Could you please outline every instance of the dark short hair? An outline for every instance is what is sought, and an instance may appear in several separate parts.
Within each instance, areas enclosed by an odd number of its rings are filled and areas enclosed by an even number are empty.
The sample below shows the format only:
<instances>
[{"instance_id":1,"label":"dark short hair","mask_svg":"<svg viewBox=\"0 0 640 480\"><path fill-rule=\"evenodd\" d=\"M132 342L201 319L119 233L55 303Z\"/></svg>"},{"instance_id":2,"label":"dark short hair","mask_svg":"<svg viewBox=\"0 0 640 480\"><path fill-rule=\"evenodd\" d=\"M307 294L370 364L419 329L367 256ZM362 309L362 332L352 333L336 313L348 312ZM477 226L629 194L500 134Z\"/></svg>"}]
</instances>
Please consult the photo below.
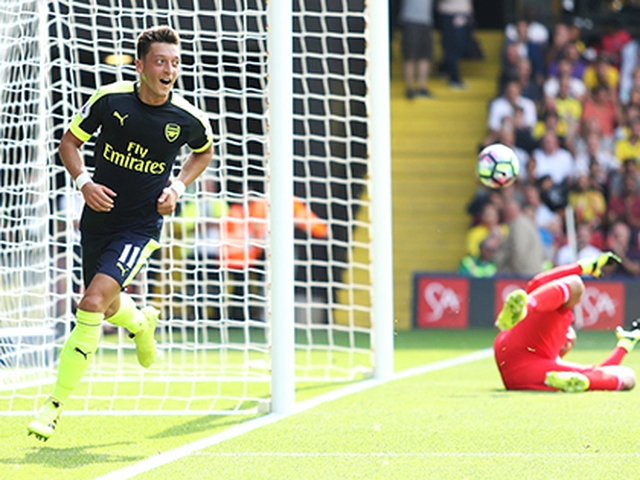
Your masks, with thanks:
<instances>
[{"instance_id":1,"label":"dark short hair","mask_svg":"<svg viewBox=\"0 0 640 480\"><path fill-rule=\"evenodd\" d=\"M138 59L144 59L150 49L151 44L156 43L167 43L176 45L180 45L180 39L178 33L170 27L165 25L152 27L142 32L138 37L136 51Z\"/></svg>"}]
</instances>

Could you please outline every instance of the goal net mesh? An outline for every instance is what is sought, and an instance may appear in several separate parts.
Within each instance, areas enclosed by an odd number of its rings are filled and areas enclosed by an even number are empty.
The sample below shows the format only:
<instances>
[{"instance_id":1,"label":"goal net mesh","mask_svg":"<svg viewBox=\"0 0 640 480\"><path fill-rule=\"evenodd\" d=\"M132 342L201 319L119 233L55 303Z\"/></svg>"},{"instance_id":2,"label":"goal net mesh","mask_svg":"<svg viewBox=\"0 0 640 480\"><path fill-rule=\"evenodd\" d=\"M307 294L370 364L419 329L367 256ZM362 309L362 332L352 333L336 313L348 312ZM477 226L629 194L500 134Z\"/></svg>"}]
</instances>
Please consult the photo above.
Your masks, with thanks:
<instances>
[{"instance_id":1,"label":"goal net mesh","mask_svg":"<svg viewBox=\"0 0 640 480\"><path fill-rule=\"evenodd\" d=\"M52 391L60 349L74 325L74 313L83 291L77 224L84 204L57 155L57 144L75 114L97 87L120 80L136 80L135 47L137 33L150 26L168 23L181 35L182 73L175 90L207 114L214 131L214 158L206 172L185 192L174 215L165 219L161 246L129 290L138 306L153 305L162 312L156 336L160 355L148 371L137 365L134 345L125 331L105 322L100 346L85 376L68 403L67 410L85 412L108 411L151 413L252 413L270 391L270 326L268 318L268 196L269 160L269 142L278 142L278 132L269 132L268 108L279 100L267 97L269 79L266 4L257 0L0 0L0 139L2 145L0 177L0 412L33 412ZM294 140L294 209L296 382L299 387L316 383L355 380L371 371L371 260L368 185L367 8L362 0L294 0L293 36ZM81 150L90 171L94 165L91 140Z\"/></svg>"}]
</instances>

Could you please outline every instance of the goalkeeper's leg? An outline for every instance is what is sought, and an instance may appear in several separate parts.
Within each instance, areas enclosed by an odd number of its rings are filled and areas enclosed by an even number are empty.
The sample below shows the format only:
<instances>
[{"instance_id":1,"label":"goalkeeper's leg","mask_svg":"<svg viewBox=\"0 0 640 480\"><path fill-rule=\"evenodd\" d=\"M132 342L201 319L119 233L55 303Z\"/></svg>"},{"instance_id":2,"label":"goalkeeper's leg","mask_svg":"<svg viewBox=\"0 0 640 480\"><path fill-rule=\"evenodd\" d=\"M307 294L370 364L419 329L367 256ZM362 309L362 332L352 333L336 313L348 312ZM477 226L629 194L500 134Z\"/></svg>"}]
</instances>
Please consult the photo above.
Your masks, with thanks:
<instances>
[{"instance_id":1,"label":"goalkeeper's leg","mask_svg":"<svg viewBox=\"0 0 640 480\"><path fill-rule=\"evenodd\" d=\"M97 348L101 331L101 326L104 315L100 313L89 312L79 309L76 314L77 323L65 344L61 353L57 381L52 395L39 410L36 417L28 426L28 433L34 435L38 438L46 441L54 434L60 414L64 405L71 393L79 383Z\"/></svg>"},{"instance_id":2,"label":"goalkeeper's leg","mask_svg":"<svg viewBox=\"0 0 640 480\"><path fill-rule=\"evenodd\" d=\"M154 334L158 319L159 313L154 307L146 307L140 310L136 307L132 298L127 293L120 293L119 306L115 314L105 319L114 325L122 327L128 330L136 345L136 352L139 363L146 368L150 367L156 359L156 343L154 339Z\"/></svg>"}]
</instances>

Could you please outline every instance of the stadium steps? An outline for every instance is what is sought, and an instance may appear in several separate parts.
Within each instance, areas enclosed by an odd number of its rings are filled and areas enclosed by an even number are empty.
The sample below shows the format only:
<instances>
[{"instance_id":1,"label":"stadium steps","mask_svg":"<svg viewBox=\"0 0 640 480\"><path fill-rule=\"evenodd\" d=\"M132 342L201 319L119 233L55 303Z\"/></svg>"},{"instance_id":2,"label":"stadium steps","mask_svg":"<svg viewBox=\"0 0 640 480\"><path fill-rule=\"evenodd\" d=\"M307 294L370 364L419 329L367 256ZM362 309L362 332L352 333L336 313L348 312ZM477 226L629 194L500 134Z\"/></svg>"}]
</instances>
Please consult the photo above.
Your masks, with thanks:
<instances>
[{"instance_id":1,"label":"stadium steps","mask_svg":"<svg viewBox=\"0 0 640 480\"><path fill-rule=\"evenodd\" d=\"M402 61L397 42L394 41L391 89L394 268L394 296L397 329L410 328L412 319L412 278L415 271L455 271L464 252L464 239L470 221L464 209L476 190L474 168L479 143L486 132L486 120L488 103L496 94L502 33L497 31L477 31L476 36L481 44L486 59L478 61L463 61L461 66L462 76L469 89L462 91L449 90L445 79L431 77L429 87L435 98L410 100L405 99L402 75ZM436 50L436 59L442 58Z\"/></svg>"}]
</instances>

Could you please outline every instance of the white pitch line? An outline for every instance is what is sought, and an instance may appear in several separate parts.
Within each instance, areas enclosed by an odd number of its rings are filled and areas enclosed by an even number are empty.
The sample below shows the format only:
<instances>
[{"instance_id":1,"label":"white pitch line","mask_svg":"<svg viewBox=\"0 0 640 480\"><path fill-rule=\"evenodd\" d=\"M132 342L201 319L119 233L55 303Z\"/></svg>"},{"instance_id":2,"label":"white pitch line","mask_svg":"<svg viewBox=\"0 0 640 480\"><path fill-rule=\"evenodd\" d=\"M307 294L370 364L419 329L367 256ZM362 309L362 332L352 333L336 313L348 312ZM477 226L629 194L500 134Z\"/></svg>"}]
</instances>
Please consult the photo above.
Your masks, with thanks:
<instances>
[{"instance_id":1,"label":"white pitch line","mask_svg":"<svg viewBox=\"0 0 640 480\"><path fill-rule=\"evenodd\" d=\"M491 452L456 452L452 453L442 452L418 452L414 453L402 452L369 452L365 453L349 452L233 452L195 452L193 456L208 457L233 458L256 458L261 457L284 458L407 458L455 458L460 457L475 458L479 457L496 458L570 458L574 457L585 458L586 452L548 453L537 453L507 452L503 453ZM588 452L588 458L640 458L640 452L618 453L596 452Z\"/></svg>"},{"instance_id":2,"label":"white pitch line","mask_svg":"<svg viewBox=\"0 0 640 480\"><path fill-rule=\"evenodd\" d=\"M276 422L295 414L300 413L325 403L384 384L388 382L461 365L490 357L493 352L491 347L474 352L401 371L388 380L381 380L373 379L361 381L297 404L292 414L269 414L230 428L224 431L182 446L178 448L152 456L140 462L97 478L94 480L125 480L188 456L207 448Z\"/></svg>"}]
</instances>

